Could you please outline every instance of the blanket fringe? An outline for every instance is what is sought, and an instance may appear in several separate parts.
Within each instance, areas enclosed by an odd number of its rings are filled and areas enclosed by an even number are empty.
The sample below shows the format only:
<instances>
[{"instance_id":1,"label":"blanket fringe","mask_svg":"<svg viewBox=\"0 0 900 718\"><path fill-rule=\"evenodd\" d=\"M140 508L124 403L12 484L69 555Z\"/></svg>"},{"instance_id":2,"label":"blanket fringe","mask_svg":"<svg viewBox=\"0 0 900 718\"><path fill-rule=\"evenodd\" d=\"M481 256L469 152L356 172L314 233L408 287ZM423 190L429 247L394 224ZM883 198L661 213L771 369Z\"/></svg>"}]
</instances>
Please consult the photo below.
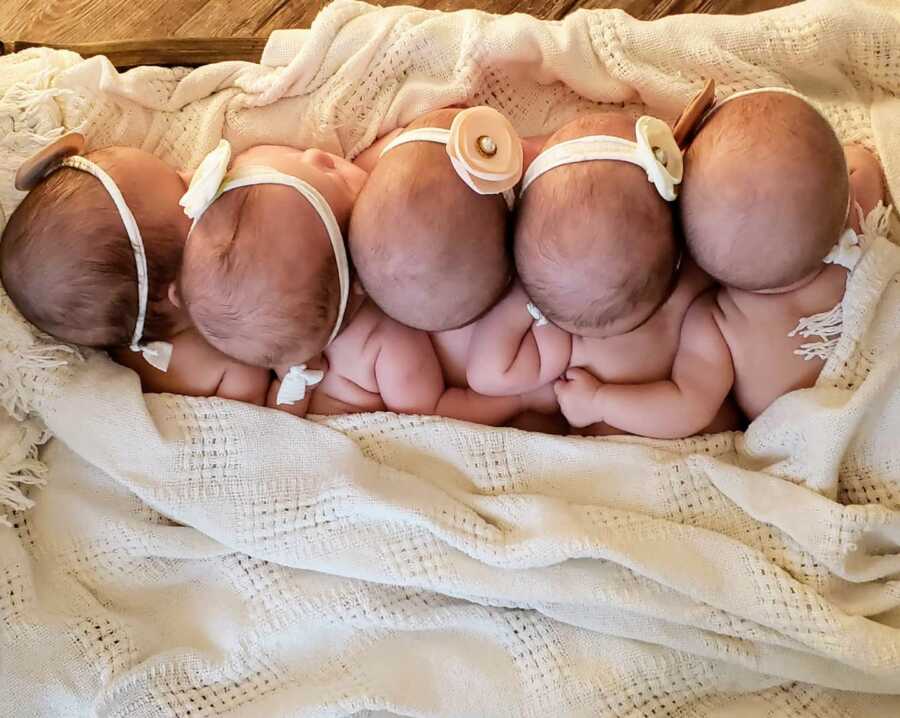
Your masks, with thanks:
<instances>
[{"instance_id":1,"label":"blanket fringe","mask_svg":"<svg viewBox=\"0 0 900 718\"><path fill-rule=\"evenodd\" d=\"M793 352L805 360L820 359L827 361L836 348L843 329L843 313L842 304L838 304L830 310L799 320L797 327L787 336L792 337L799 336L804 338L817 337L818 341L810 342L802 345ZM880 202L865 216L859 204L854 205L859 217L861 231L859 235L859 241L863 251L867 251L878 237L888 237L892 207Z\"/></svg>"},{"instance_id":2,"label":"blanket fringe","mask_svg":"<svg viewBox=\"0 0 900 718\"><path fill-rule=\"evenodd\" d=\"M876 206L870 211L868 215L864 215L860 206L856 203L856 210L859 216L861 231L860 239L864 250L871 246L875 239L879 237L889 238L890 234L890 222L893 210L893 205L886 205L880 200Z\"/></svg>"},{"instance_id":3,"label":"blanket fringe","mask_svg":"<svg viewBox=\"0 0 900 718\"><path fill-rule=\"evenodd\" d=\"M67 365L73 360L81 360L81 355L75 347L60 342L41 333L25 321L14 307L10 299L0 290L0 378L0 407L20 422L26 418L31 408L32 380L35 374Z\"/></svg>"},{"instance_id":4,"label":"blanket fringe","mask_svg":"<svg viewBox=\"0 0 900 718\"><path fill-rule=\"evenodd\" d=\"M833 352L836 347L843 328L843 316L842 305L838 304L830 310L800 320L797 327L787 336L791 337L800 336L804 338L816 337L820 340L802 345L793 352L806 360L819 359L827 360Z\"/></svg>"},{"instance_id":5,"label":"blanket fringe","mask_svg":"<svg viewBox=\"0 0 900 718\"><path fill-rule=\"evenodd\" d=\"M34 501L22 490L29 486L41 486L46 483L45 476L47 469L44 463L38 459L38 451L40 446L48 440L49 434L33 422L23 422L16 425L9 424L9 430L0 450L0 507L12 511L21 511L33 507ZM12 525L8 513L2 512L0 516L0 525L8 527Z\"/></svg>"}]
</instances>

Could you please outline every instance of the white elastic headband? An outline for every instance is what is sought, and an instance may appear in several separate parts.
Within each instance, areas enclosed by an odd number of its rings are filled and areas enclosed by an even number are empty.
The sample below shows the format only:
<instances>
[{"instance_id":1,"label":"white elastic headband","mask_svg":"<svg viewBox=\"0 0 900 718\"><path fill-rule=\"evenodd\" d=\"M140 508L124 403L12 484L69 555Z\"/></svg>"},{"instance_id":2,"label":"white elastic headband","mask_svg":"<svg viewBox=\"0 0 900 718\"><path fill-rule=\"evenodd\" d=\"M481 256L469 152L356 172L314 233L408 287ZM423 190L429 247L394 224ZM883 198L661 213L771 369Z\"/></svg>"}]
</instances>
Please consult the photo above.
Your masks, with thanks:
<instances>
[{"instance_id":1,"label":"white elastic headband","mask_svg":"<svg viewBox=\"0 0 900 718\"><path fill-rule=\"evenodd\" d=\"M172 346L166 342L153 342L143 345L142 340L148 306L149 284L147 261L141 234L137 223L121 192L109 174L96 164L84 157L75 155L62 160L60 166L70 168L90 174L99 180L113 201L125 228L134 256L137 278L138 302L138 311L130 347L131 351L142 354L148 363L163 372L167 370L171 356Z\"/></svg>"},{"instance_id":2,"label":"white elastic headband","mask_svg":"<svg viewBox=\"0 0 900 718\"><path fill-rule=\"evenodd\" d=\"M382 157L395 148L408 143L419 142L428 142L446 146L450 141L451 133L449 129L429 127L424 127L403 132L396 137L383 148L379 156ZM466 172L455 159L450 158L451 163L459 176L473 191L480 192L474 185ZM501 192L509 210L513 209L515 202L515 193L511 190ZM500 175L488 176L485 179L502 179Z\"/></svg>"},{"instance_id":3,"label":"white elastic headband","mask_svg":"<svg viewBox=\"0 0 900 718\"><path fill-rule=\"evenodd\" d=\"M350 293L350 276L349 263L340 227L331 207L322 195L310 184L296 177L282 173L270 167L258 166L249 166L230 173L220 188L219 196L229 191L250 186L264 184L280 185L292 188L302 195L312 206L320 218L327 232L337 264L340 292L340 302L338 316L328 340L328 345L335 339L342 325Z\"/></svg>"},{"instance_id":4,"label":"white elastic headband","mask_svg":"<svg viewBox=\"0 0 900 718\"><path fill-rule=\"evenodd\" d=\"M324 225L330 241L337 266L341 298L337 318L328 340L329 345L337 337L343 323L350 294L350 276L349 263L340 227L331 207L322 195L310 184L298 178L265 166L252 166L239 169L228 175L227 170L231 157L231 146L226 140L221 140L217 148L207 155L195 173L190 186L180 203L185 208L185 212L193 221L192 232L205 212L220 196L229 191L254 185L269 184L286 186L294 189L310 203ZM322 371L308 369L305 364L291 367L282 379L276 402L280 405L291 405L305 398L308 387L318 384L325 377Z\"/></svg>"},{"instance_id":5,"label":"white elastic headband","mask_svg":"<svg viewBox=\"0 0 900 718\"><path fill-rule=\"evenodd\" d=\"M521 194L540 176L551 170L564 165L592 161L618 161L631 163L641 167L647 172L648 179L665 200L674 201L677 196L677 188L683 177L683 162L682 153L675 140L671 129L664 121L648 116L642 116L635 124L636 142L613 136L595 135L581 137L554 145L537 156L526 172L522 183Z\"/></svg>"}]
</instances>

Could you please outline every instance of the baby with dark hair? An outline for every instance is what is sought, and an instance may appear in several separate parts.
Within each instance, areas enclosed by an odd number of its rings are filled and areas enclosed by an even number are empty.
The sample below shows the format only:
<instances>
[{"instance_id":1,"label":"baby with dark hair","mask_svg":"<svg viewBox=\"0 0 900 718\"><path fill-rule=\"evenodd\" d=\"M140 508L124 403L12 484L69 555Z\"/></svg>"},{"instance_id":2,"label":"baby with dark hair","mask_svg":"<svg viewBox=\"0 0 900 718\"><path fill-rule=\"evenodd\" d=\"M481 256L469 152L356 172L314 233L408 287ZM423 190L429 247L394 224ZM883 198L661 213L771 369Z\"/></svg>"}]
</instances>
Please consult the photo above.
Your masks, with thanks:
<instances>
[{"instance_id":1,"label":"baby with dark hair","mask_svg":"<svg viewBox=\"0 0 900 718\"><path fill-rule=\"evenodd\" d=\"M214 350L195 332L187 315L172 298L189 224L177 205L186 187L179 172L147 152L125 147L109 147L82 156L84 137L72 134L61 139L27 162L17 174L17 188L31 190L7 222L0 245L0 273L5 289L20 312L38 328L62 340L86 346L109 349L114 359L136 370L146 391L165 391L204 396L218 395L257 403L263 402L269 383L269 373L239 364Z\"/></svg>"}]
</instances>

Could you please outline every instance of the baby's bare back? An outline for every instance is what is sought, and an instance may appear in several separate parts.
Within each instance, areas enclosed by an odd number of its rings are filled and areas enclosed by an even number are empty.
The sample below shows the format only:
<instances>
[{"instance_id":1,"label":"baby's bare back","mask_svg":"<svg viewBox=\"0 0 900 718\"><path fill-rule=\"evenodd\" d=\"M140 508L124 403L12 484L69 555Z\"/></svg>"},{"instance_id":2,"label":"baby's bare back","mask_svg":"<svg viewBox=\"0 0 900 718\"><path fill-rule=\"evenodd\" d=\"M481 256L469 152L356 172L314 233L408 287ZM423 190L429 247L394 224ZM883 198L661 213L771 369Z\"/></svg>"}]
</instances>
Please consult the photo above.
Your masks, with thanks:
<instances>
[{"instance_id":1,"label":"baby's bare back","mask_svg":"<svg viewBox=\"0 0 900 718\"><path fill-rule=\"evenodd\" d=\"M635 330L626 334L601 339L573 336L572 367L584 368L605 384L643 384L668 379L671 375L674 360L681 341L681 330L688 309L697 297L713 285L713 280L688 259L668 300L642 325ZM589 435L611 435L624 433L618 429L602 424L595 424L582 431Z\"/></svg>"},{"instance_id":2,"label":"baby's bare back","mask_svg":"<svg viewBox=\"0 0 900 718\"><path fill-rule=\"evenodd\" d=\"M674 359L680 343L681 328L688 309L698 295L713 285L712 280L691 262L687 262L680 274L677 285L668 300L643 324L635 330L625 334L601 339L574 336L571 366L586 369L603 383L622 384L639 384L666 379L670 376Z\"/></svg>"},{"instance_id":3,"label":"baby's bare back","mask_svg":"<svg viewBox=\"0 0 900 718\"><path fill-rule=\"evenodd\" d=\"M741 408L751 421L781 395L794 390L813 386L825 363L821 358L806 359L794 353L801 345L818 341L817 337L789 336L801 319L829 311L841 302L845 290L847 271L841 267L829 265L810 283L794 291L777 294L763 294L723 288L718 293L715 317L731 352L735 374L734 394Z\"/></svg>"}]
</instances>

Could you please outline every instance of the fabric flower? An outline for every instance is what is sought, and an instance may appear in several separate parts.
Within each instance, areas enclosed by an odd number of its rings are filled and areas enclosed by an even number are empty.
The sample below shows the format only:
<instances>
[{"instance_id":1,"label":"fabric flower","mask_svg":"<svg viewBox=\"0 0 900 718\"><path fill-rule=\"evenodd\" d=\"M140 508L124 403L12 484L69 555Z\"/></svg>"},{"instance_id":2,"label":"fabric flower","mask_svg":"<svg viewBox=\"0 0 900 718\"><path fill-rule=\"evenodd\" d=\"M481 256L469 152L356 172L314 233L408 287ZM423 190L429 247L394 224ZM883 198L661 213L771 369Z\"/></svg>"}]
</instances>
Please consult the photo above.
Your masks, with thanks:
<instances>
[{"instance_id":1,"label":"fabric flower","mask_svg":"<svg viewBox=\"0 0 900 718\"><path fill-rule=\"evenodd\" d=\"M282 380L276 399L277 405L292 405L298 401L305 399L307 387L314 386L321 382L324 377L324 372L320 370L312 370L307 368L306 364L291 367Z\"/></svg>"},{"instance_id":2,"label":"fabric flower","mask_svg":"<svg viewBox=\"0 0 900 718\"><path fill-rule=\"evenodd\" d=\"M447 151L454 168L462 180L477 194L501 194L514 187L520 180L523 172L524 156L521 140L509 121L500 112L485 106L466 109L455 116L451 126Z\"/></svg>"},{"instance_id":3,"label":"fabric flower","mask_svg":"<svg viewBox=\"0 0 900 718\"><path fill-rule=\"evenodd\" d=\"M654 184L661 197L668 201L674 201L677 196L677 186L681 183L683 175L683 159L682 152L678 145L668 124L654 117L642 116L637 122L635 128L638 150L642 158L642 165L647 171L649 181Z\"/></svg>"},{"instance_id":4,"label":"fabric flower","mask_svg":"<svg viewBox=\"0 0 900 718\"><path fill-rule=\"evenodd\" d=\"M182 197L179 204L183 207L186 215L193 220L197 220L215 200L228 169L231 160L232 150L229 142L223 138L219 143L216 148L205 157L194 173L187 192Z\"/></svg>"}]
</instances>

